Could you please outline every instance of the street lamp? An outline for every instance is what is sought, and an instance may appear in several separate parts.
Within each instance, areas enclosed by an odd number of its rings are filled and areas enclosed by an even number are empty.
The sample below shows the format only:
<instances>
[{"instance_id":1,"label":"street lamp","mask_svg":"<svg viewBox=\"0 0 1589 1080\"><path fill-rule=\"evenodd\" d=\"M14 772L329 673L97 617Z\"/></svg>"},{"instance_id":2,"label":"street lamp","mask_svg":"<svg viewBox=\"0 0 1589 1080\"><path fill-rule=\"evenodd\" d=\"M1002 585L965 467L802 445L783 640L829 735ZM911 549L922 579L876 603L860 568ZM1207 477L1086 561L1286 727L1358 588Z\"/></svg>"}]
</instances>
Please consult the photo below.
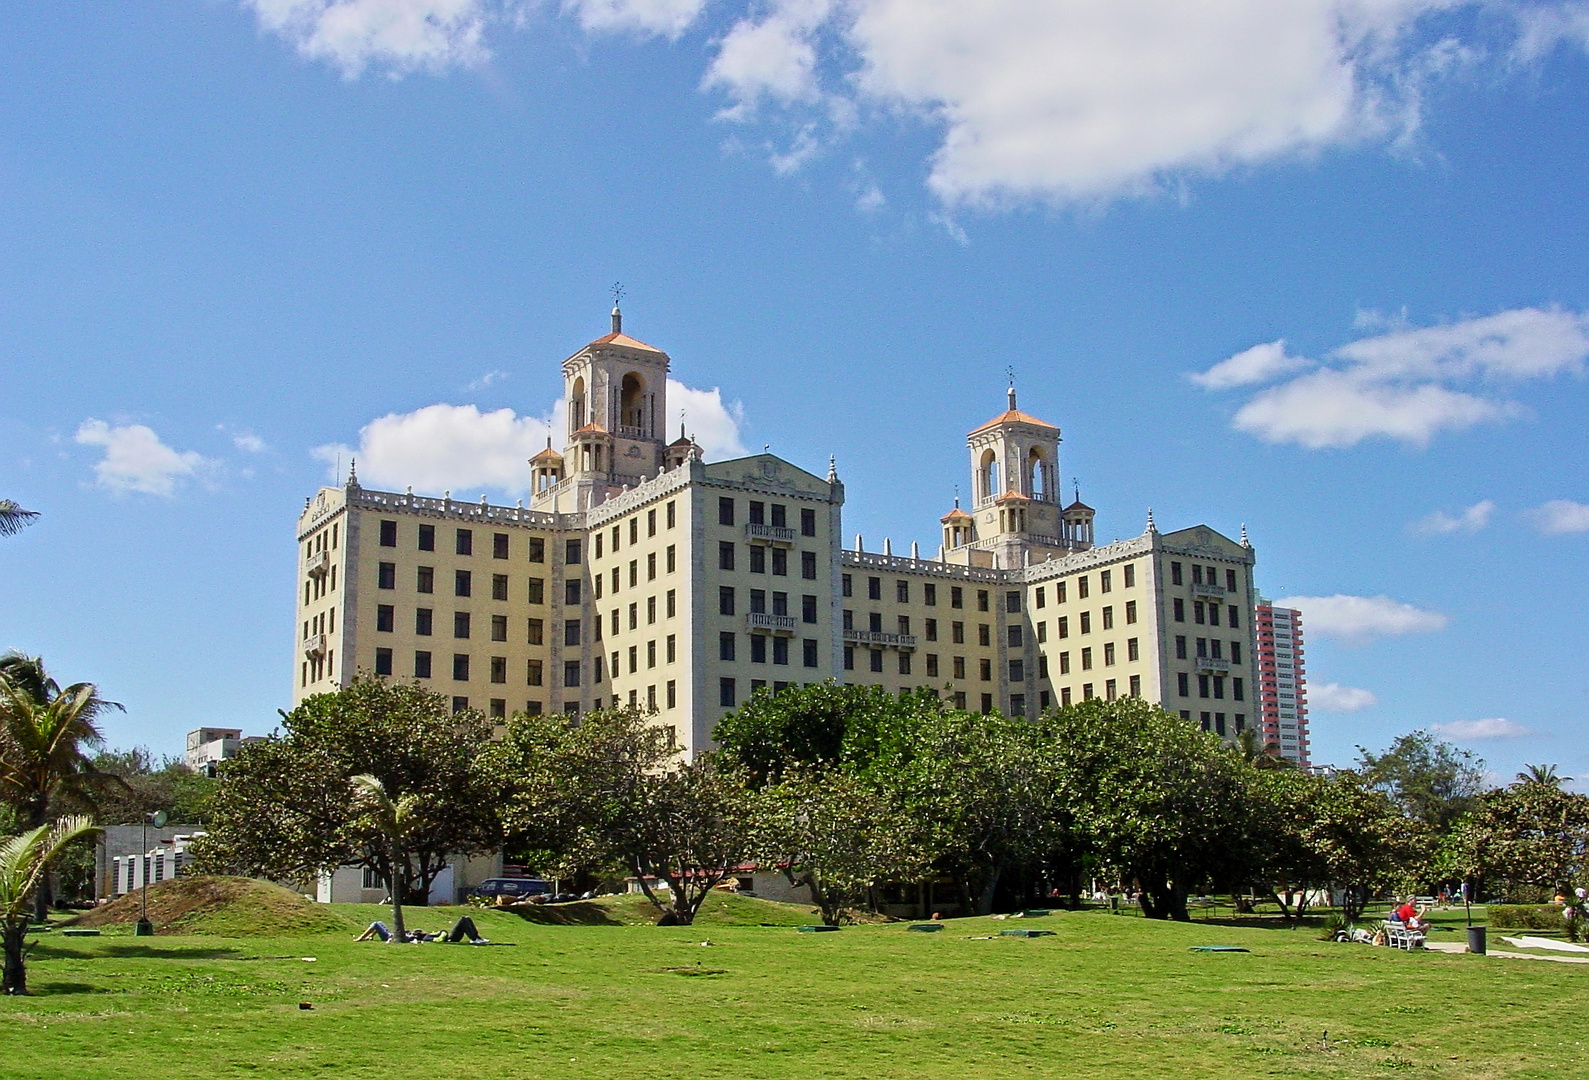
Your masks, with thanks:
<instances>
[{"instance_id":1,"label":"street lamp","mask_svg":"<svg viewBox=\"0 0 1589 1080\"><path fill-rule=\"evenodd\" d=\"M166 811L161 810L150 814L145 814L142 821L140 863L142 882L140 890L141 911L140 918L135 927L135 936L153 936L153 924L147 919L147 894L150 866L147 841L147 828L151 823L158 829L163 828L169 819Z\"/></svg>"}]
</instances>

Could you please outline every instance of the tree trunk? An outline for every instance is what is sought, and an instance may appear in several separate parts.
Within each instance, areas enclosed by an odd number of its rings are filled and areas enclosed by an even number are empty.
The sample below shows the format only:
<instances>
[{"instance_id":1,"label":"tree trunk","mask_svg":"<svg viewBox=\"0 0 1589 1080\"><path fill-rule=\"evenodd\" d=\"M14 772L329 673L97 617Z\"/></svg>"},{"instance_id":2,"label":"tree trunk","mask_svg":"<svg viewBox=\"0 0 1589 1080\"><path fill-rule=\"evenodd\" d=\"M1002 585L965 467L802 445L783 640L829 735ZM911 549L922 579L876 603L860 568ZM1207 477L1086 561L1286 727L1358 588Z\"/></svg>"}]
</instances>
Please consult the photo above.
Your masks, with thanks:
<instances>
[{"instance_id":1,"label":"tree trunk","mask_svg":"<svg viewBox=\"0 0 1589 1080\"><path fill-rule=\"evenodd\" d=\"M403 902L408 883L407 864L406 856L394 844L391 863L392 867L389 884L390 886L393 921L391 944L406 944L406 931L403 912Z\"/></svg>"},{"instance_id":2,"label":"tree trunk","mask_svg":"<svg viewBox=\"0 0 1589 1080\"><path fill-rule=\"evenodd\" d=\"M0 930L0 942L3 946L3 994L8 995L26 995L25 948L26 918L4 923Z\"/></svg>"},{"instance_id":3,"label":"tree trunk","mask_svg":"<svg viewBox=\"0 0 1589 1080\"><path fill-rule=\"evenodd\" d=\"M1001 868L996 866L988 872L984 886L977 902L976 914L984 916L991 914L996 890L1001 874Z\"/></svg>"}]
</instances>

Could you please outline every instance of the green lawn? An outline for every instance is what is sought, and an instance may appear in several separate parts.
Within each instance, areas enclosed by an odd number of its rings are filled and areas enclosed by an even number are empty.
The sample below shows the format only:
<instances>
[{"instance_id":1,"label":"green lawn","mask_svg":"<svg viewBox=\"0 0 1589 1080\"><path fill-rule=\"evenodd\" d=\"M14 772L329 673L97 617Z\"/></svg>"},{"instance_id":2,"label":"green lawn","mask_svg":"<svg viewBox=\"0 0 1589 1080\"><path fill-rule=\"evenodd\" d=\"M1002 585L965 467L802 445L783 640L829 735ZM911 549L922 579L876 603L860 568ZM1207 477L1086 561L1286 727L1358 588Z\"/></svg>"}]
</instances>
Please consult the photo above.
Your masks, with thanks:
<instances>
[{"instance_id":1,"label":"green lawn","mask_svg":"<svg viewBox=\"0 0 1589 1080\"><path fill-rule=\"evenodd\" d=\"M1322 943L1315 933L1198 922L1178 925L1095 913L1061 913L1030 921L958 920L934 934L911 933L900 923L813 934L745 923L806 920L806 910L723 900L705 925L680 929L629 924L628 899L581 925L540 925L503 912L476 913L490 946L354 944L347 932L285 938L167 936L138 940L118 928L100 939L42 935L29 970L35 997L0 1001L0 1073L8 1077L95 1078L274 1076L358 1078L745 1077L967 1078L998 1077L1371 1077L1387 1073L1454 1078L1587 1076L1581 1003L1589 994L1589 967ZM415 910L410 924L441 929L456 912ZM1015 926L1054 930L1053 937L1021 939L997 936ZM1240 944L1250 954L1189 953L1196 944ZM340 908L348 925L361 925L381 909Z\"/></svg>"}]
</instances>

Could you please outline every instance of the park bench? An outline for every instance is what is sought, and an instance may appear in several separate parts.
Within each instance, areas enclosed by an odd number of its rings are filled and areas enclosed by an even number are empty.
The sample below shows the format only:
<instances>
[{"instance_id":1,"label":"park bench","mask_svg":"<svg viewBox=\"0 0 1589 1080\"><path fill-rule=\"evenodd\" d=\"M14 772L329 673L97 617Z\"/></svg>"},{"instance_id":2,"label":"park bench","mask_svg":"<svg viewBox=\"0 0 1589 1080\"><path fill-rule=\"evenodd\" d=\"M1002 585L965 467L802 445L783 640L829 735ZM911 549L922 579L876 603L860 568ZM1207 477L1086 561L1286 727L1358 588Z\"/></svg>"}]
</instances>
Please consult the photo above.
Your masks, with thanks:
<instances>
[{"instance_id":1,"label":"park bench","mask_svg":"<svg viewBox=\"0 0 1589 1080\"><path fill-rule=\"evenodd\" d=\"M1425 944L1425 935L1421 932L1409 930L1406 925L1398 921L1387 920L1385 927L1387 943L1392 947L1410 951L1414 949L1423 948Z\"/></svg>"}]
</instances>

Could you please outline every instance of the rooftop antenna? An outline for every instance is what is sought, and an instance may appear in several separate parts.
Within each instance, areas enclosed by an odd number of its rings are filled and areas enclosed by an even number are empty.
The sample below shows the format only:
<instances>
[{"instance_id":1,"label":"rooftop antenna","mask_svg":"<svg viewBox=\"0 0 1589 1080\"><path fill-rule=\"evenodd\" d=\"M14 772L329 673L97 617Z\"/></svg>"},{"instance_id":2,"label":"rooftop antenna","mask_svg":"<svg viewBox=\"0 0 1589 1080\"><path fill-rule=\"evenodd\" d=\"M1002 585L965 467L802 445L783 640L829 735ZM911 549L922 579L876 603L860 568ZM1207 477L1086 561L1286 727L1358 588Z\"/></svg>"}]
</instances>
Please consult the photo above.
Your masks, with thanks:
<instances>
[{"instance_id":1,"label":"rooftop antenna","mask_svg":"<svg viewBox=\"0 0 1589 1080\"><path fill-rule=\"evenodd\" d=\"M1015 374L1012 366L1006 366L1006 373L1009 385L1008 388L1008 398L1010 411L1014 411L1016 407L1016 396L1014 384L1015 380Z\"/></svg>"},{"instance_id":2,"label":"rooftop antenna","mask_svg":"<svg viewBox=\"0 0 1589 1080\"><path fill-rule=\"evenodd\" d=\"M1073 486L1075 494L1075 501L1079 503L1080 502L1079 487L1079 479L1073 476Z\"/></svg>"}]
</instances>

